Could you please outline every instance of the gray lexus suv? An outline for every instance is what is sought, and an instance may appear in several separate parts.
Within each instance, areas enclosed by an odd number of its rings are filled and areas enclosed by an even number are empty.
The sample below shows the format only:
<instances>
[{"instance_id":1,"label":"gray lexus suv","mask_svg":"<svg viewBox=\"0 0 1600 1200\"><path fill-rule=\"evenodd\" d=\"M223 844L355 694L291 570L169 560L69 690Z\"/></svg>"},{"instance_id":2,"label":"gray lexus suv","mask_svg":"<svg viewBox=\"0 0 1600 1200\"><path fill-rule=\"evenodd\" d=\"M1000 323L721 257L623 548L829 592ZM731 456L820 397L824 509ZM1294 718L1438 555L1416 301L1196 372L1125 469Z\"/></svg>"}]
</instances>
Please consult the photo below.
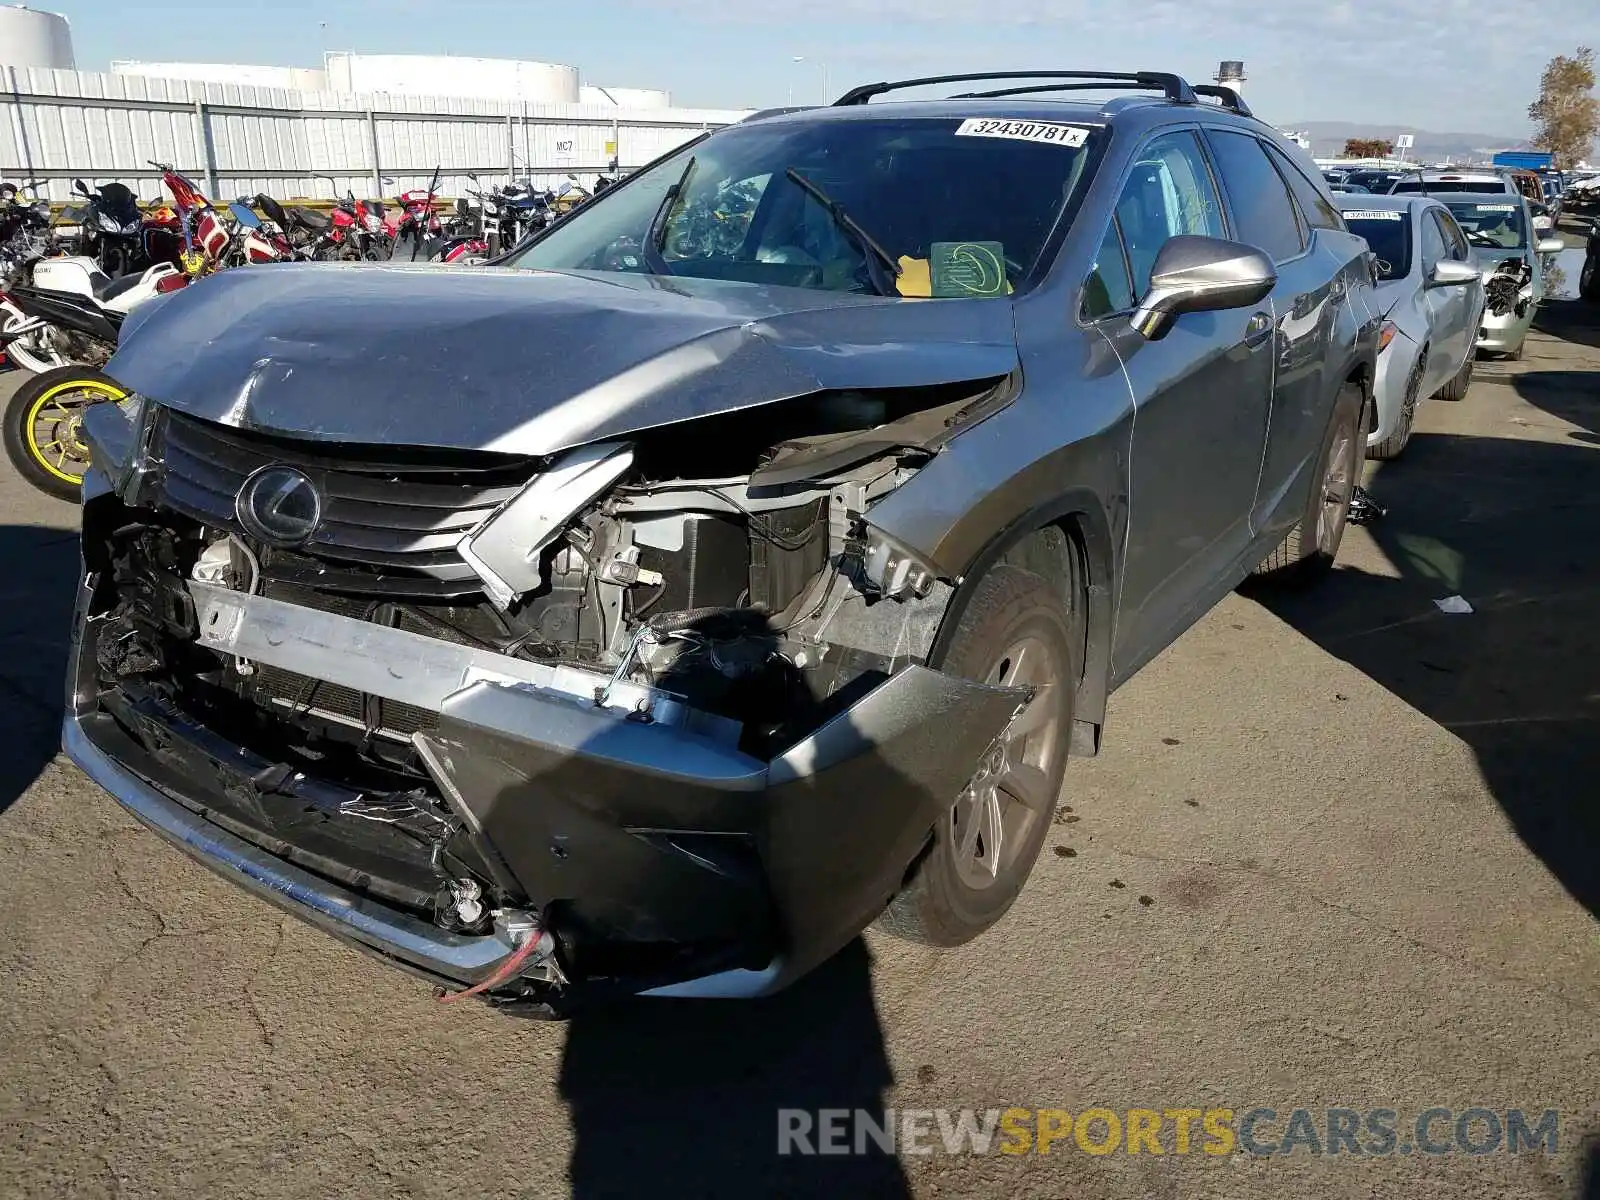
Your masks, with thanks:
<instances>
[{"instance_id":1,"label":"gray lexus suv","mask_svg":"<svg viewBox=\"0 0 1600 1200\"><path fill-rule=\"evenodd\" d=\"M71 758L146 824L242 887L459 995L543 1016L604 996L753 996L785 986L873 923L937 946L969 941L999 919L1018 895L1045 838L1070 756L1097 752L1109 694L1254 570L1307 580L1328 571L1339 544L1367 429L1377 336L1371 263L1310 163L1230 92L1159 73L1048 72L952 77L859 87L828 108L766 112L673 151L485 268L307 264L231 271L139 309L109 366L131 397L87 416L94 466L84 485L82 574L64 739ZM895 100L904 90L959 87L941 100Z\"/></svg>"}]
</instances>

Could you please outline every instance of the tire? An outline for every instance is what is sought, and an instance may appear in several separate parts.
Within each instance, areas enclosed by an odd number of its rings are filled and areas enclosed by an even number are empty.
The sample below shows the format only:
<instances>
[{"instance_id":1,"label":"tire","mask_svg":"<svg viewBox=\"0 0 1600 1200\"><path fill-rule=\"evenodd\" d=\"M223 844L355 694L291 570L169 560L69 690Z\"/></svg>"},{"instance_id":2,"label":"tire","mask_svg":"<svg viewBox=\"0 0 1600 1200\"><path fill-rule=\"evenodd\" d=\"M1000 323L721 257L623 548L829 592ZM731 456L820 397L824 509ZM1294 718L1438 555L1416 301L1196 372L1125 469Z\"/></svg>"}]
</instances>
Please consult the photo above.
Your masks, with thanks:
<instances>
[{"instance_id":1,"label":"tire","mask_svg":"<svg viewBox=\"0 0 1600 1200\"><path fill-rule=\"evenodd\" d=\"M1592 252L1587 256L1579 278L1579 294L1581 299L1593 303L1600 303L1600 255Z\"/></svg>"},{"instance_id":2,"label":"tire","mask_svg":"<svg viewBox=\"0 0 1600 1200\"><path fill-rule=\"evenodd\" d=\"M1514 350L1506 353L1503 357L1508 361L1519 362L1523 360L1525 356L1526 341L1525 337L1518 344Z\"/></svg>"},{"instance_id":3,"label":"tire","mask_svg":"<svg viewBox=\"0 0 1600 1200\"><path fill-rule=\"evenodd\" d=\"M1435 394L1436 398L1457 403L1465 398L1470 388L1474 370L1475 357L1470 351L1463 363L1460 371Z\"/></svg>"},{"instance_id":4,"label":"tire","mask_svg":"<svg viewBox=\"0 0 1600 1200\"><path fill-rule=\"evenodd\" d=\"M1422 380L1426 376L1428 350L1424 347L1408 380L1398 425L1390 435L1374 446L1369 445L1364 453L1367 458L1388 461L1398 458L1405 448L1412 433Z\"/></svg>"},{"instance_id":5,"label":"tire","mask_svg":"<svg viewBox=\"0 0 1600 1200\"><path fill-rule=\"evenodd\" d=\"M1319 452L1301 518L1282 541L1255 570L1254 574L1297 583L1315 583L1330 573L1347 523L1349 500L1359 479L1363 434L1364 392L1359 385L1347 383L1340 392ZM1329 484L1337 469L1342 478L1337 487L1342 496L1329 494ZM1330 501L1325 510L1324 497Z\"/></svg>"},{"instance_id":6,"label":"tire","mask_svg":"<svg viewBox=\"0 0 1600 1200\"><path fill-rule=\"evenodd\" d=\"M961 678L1003 682L1015 678L1045 685L1008 730L1027 729L1008 742L998 740L991 752L1019 758L1022 771L990 774L987 758L956 802L935 824L927 847L877 924L882 930L903 939L943 947L962 945L986 931L1006 913L1023 887L1050 828L1067 761L1079 667L1072 615L1061 597L1061 587L1030 571L1001 563L983 577L962 616L939 669ZM999 824L998 848L985 845L987 832ZM963 854L962 840L969 830L977 830Z\"/></svg>"},{"instance_id":7,"label":"tire","mask_svg":"<svg viewBox=\"0 0 1600 1200\"><path fill-rule=\"evenodd\" d=\"M57 498L72 501L78 500L88 455L77 426L82 407L88 404L125 399L127 391L107 374L81 365L73 364L36 374L14 393L5 410L3 436L6 453L19 474L34 487ZM48 434L51 441L41 440Z\"/></svg>"}]
</instances>

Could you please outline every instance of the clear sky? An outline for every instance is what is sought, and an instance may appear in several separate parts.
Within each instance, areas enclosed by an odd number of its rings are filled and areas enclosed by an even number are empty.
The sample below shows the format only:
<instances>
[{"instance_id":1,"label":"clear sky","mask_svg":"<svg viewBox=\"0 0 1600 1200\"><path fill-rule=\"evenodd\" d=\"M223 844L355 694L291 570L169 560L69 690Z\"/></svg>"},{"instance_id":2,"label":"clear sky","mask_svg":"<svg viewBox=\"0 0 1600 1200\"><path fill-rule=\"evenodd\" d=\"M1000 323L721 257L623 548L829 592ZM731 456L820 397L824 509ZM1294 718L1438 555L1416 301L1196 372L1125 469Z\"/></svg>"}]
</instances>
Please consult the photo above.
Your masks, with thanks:
<instances>
[{"instance_id":1,"label":"clear sky","mask_svg":"<svg viewBox=\"0 0 1600 1200\"><path fill-rule=\"evenodd\" d=\"M535 59L576 65L587 84L668 88L680 105L755 107L821 99L824 69L833 95L855 82L951 71L1015 68L1177 69L1195 79L1209 78L1222 57L1246 60L1248 96L1259 114L1277 123L1334 119L1522 137L1544 62L1585 42L1600 44L1600 0L1187 0L712 0L364 0L270 0L256 4L185 0L32 0L70 18L79 68L104 70L112 58L319 65L323 49L397 53L450 53Z\"/></svg>"}]
</instances>

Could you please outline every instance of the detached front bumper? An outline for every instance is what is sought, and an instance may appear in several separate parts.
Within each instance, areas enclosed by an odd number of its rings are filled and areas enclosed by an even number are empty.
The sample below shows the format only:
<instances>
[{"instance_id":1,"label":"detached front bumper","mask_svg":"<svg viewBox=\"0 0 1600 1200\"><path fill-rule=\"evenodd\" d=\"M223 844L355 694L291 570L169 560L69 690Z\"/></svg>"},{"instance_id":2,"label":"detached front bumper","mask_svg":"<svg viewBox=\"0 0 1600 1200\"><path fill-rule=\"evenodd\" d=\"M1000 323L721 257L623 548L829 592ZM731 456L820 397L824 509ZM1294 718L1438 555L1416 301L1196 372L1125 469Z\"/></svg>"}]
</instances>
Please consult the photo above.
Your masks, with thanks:
<instances>
[{"instance_id":1,"label":"detached front bumper","mask_svg":"<svg viewBox=\"0 0 1600 1200\"><path fill-rule=\"evenodd\" d=\"M509 890L558 937L576 928L655 945L723 945L725 952L604 981L604 991L669 996L743 997L777 990L841 948L880 912L984 752L1028 698L1023 690L988 687L913 665L877 683L771 762L745 755L717 722L664 694L625 684L601 699L606 676L513 659L326 612L192 583L202 643L211 649L431 710L439 722L412 738L444 801L462 819ZM488 977L513 947L499 936L456 933L330 877L265 834L232 821L223 802L271 766L195 723L143 712L135 728L119 695L107 694L94 666L93 578L80 592L63 743L69 756L141 821L228 879L332 934L440 982L471 985ZM586 978L562 965L580 999Z\"/></svg>"},{"instance_id":2,"label":"detached front bumper","mask_svg":"<svg viewBox=\"0 0 1600 1200\"><path fill-rule=\"evenodd\" d=\"M1476 350L1493 353L1514 353L1523 343L1532 325L1538 306L1529 301L1522 315L1518 315L1515 309L1505 314L1495 314L1485 310L1480 320L1479 334L1475 344Z\"/></svg>"}]
</instances>

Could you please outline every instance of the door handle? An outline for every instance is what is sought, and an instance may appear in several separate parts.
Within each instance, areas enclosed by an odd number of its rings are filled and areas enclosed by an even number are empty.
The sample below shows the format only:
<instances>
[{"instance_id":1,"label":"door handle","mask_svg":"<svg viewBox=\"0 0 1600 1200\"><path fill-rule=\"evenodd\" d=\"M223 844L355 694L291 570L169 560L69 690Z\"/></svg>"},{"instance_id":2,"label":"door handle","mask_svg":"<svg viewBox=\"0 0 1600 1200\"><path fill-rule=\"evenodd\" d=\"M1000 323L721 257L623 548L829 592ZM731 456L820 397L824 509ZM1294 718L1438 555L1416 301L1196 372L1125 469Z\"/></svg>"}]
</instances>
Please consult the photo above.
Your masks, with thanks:
<instances>
[{"instance_id":1,"label":"door handle","mask_svg":"<svg viewBox=\"0 0 1600 1200\"><path fill-rule=\"evenodd\" d=\"M1245 345L1252 349L1261 345L1271 336L1273 328L1272 316L1265 312L1257 312L1250 317L1245 329Z\"/></svg>"}]
</instances>

